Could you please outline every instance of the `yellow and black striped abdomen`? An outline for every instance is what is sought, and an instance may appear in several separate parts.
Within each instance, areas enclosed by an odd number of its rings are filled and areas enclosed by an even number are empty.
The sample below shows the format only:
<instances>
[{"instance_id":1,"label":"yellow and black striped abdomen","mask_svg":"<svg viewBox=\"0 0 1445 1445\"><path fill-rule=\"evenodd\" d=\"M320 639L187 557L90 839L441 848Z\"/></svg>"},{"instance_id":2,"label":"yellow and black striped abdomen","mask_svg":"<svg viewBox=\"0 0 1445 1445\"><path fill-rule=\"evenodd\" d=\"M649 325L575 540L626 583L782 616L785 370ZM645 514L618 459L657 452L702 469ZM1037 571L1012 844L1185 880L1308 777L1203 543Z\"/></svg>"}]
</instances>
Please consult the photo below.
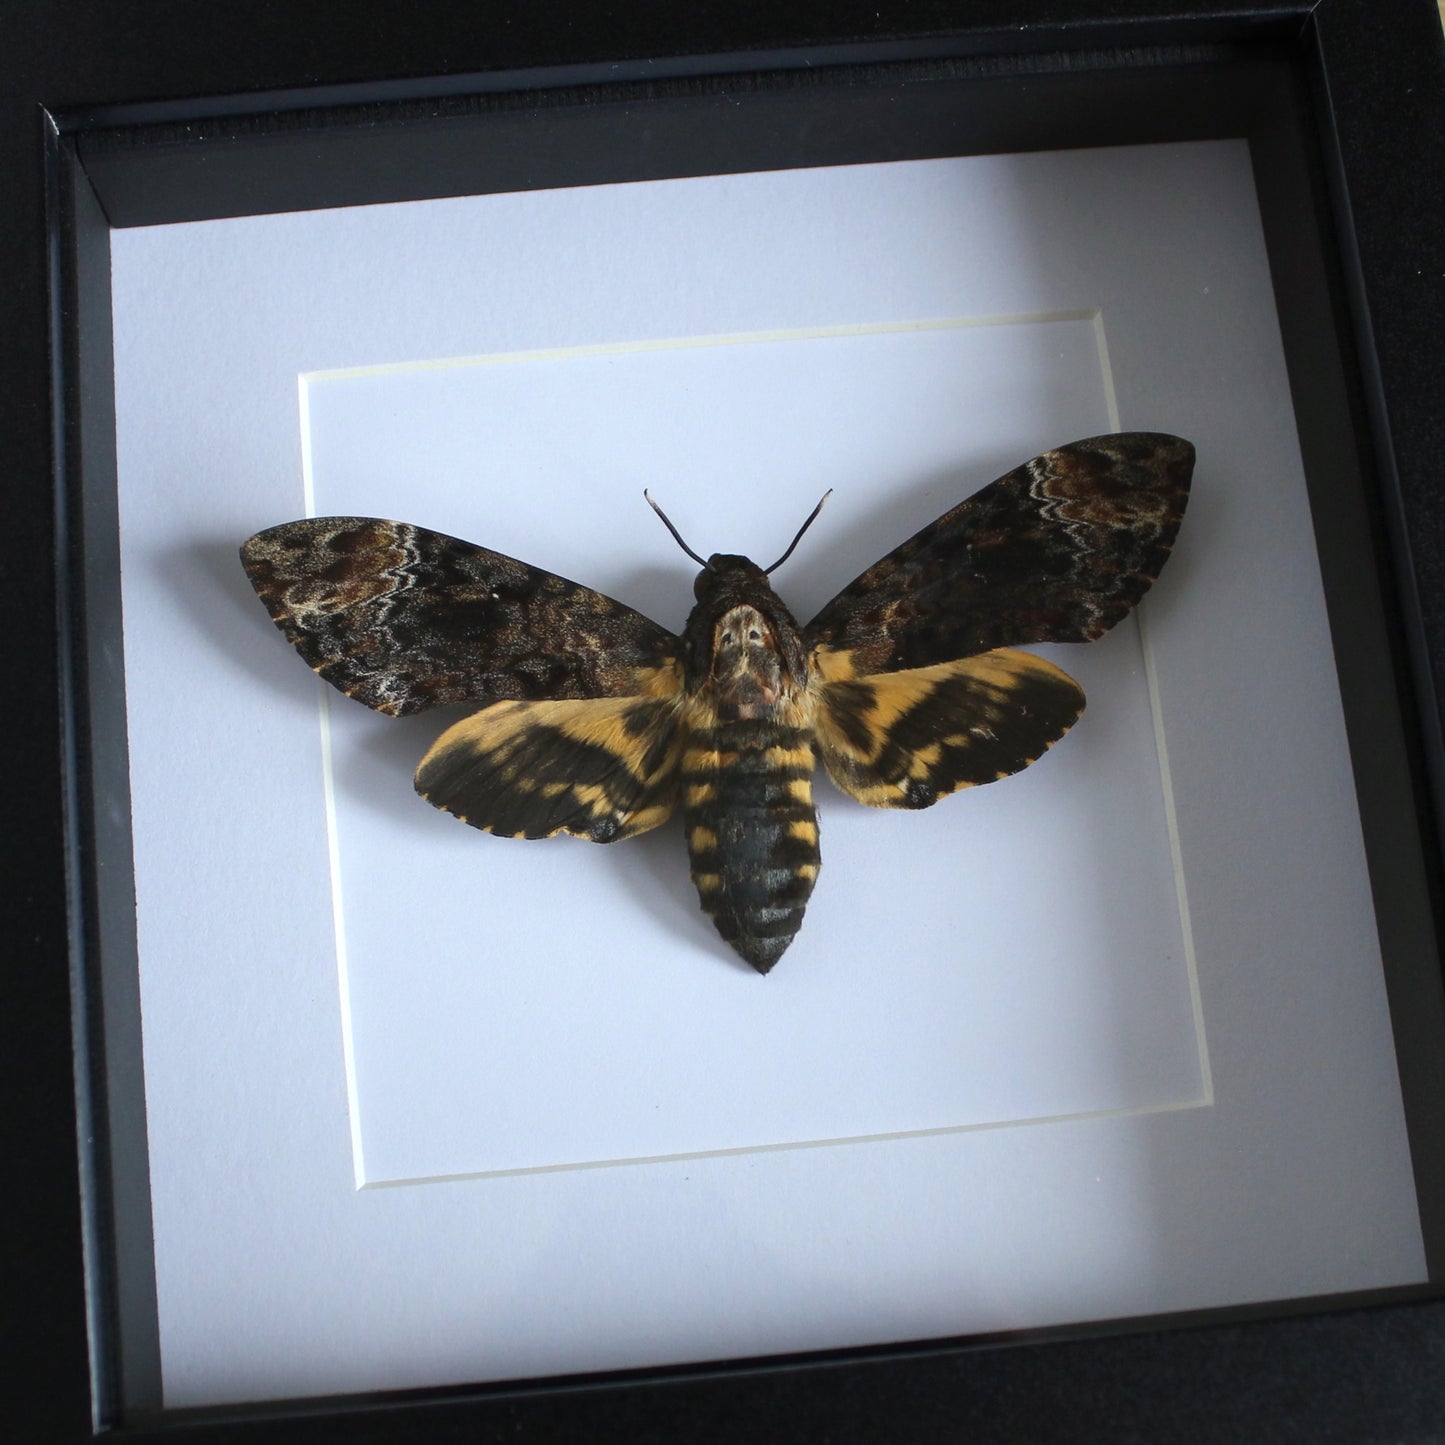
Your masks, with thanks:
<instances>
[{"instance_id":1,"label":"yellow and black striped abdomen","mask_svg":"<svg viewBox=\"0 0 1445 1445\"><path fill-rule=\"evenodd\" d=\"M756 969L766 974L799 931L819 867L818 828L812 797L813 748L809 732L769 719L726 721L691 733L681 764L681 791L692 877L704 909L712 918L721 936Z\"/></svg>"}]
</instances>

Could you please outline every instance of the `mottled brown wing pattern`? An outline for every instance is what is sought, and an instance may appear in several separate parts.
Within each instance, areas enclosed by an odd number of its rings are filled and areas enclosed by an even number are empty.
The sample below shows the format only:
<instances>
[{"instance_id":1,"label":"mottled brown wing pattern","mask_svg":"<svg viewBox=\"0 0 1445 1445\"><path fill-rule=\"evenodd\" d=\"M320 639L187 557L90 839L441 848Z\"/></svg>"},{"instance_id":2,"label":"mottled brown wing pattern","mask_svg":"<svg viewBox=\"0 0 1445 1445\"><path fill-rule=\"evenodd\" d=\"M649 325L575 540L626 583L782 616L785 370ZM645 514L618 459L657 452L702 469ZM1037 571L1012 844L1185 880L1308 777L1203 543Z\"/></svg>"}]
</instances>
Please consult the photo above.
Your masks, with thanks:
<instances>
[{"instance_id":1,"label":"mottled brown wing pattern","mask_svg":"<svg viewBox=\"0 0 1445 1445\"><path fill-rule=\"evenodd\" d=\"M362 517L297 521L254 535L240 550L246 573L279 627L321 677L373 709L399 716L442 703L474 702L482 709L446 730L422 760L414 783L425 799L479 829L516 838L570 835L606 843L647 831L681 808L698 896L723 937L754 967L766 973L797 933L821 862L810 775L820 759L836 785L866 805L915 809L1023 769L1057 741L1083 712L1082 689L1055 665L1014 648L1024 643L1093 641L1138 603L1168 557L1187 499L1194 448L1170 435L1135 433L1089 439L1041 455L967 500L865 571L800 631L762 570L744 558L717 553L704 564L684 641L606 596L484 548L414 526Z\"/></svg>"},{"instance_id":2,"label":"mottled brown wing pattern","mask_svg":"<svg viewBox=\"0 0 1445 1445\"><path fill-rule=\"evenodd\" d=\"M1005 647L1041 642L1083 642L1097 639L1136 606L1168 558L1187 500L1195 449L1181 438L1155 433L1124 433L1085 440L1045 453L1002 477L931 524L872 566L824 607L804 630L807 640L836 655L828 662L834 675L857 675L920 668Z\"/></svg>"},{"instance_id":3,"label":"mottled brown wing pattern","mask_svg":"<svg viewBox=\"0 0 1445 1445\"><path fill-rule=\"evenodd\" d=\"M294 521L256 534L240 548L243 567L273 619L311 667L347 695L381 712L401 716L443 703L665 695L678 688L680 640L639 613L590 589L508 557L424 528L371 518L334 517Z\"/></svg>"},{"instance_id":4,"label":"mottled brown wing pattern","mask_svg":"<svg viewBox=\"0 0 1445 1445\"><path fill-rule=\"evenodd\" d=\"M537 839L563 833L605 843L637 835L663 823L674 809L678 764L686 734L679 724L680 694L671 698L616 698L552 701L500 701L446 730L424 757L414 778L417 791L433 805L482 830L501 836Z\"/></svg>"},{"instance_id":5,"label":"mottled brown wing pattern","mask_svg":"<svg viewBox=\"0 0 1445 1445\"><path fill-rule=\"evenodd\" d=\"M915 809L927 807L959 789L991 782L1022 770L1062 737L1084 710L1084 695L1078 684L1058 667L1034 655L1006 648L955 662L816 685L815 692L815 747L833 783L856 799L871 806Z\"/></svg>"}]
</instances>

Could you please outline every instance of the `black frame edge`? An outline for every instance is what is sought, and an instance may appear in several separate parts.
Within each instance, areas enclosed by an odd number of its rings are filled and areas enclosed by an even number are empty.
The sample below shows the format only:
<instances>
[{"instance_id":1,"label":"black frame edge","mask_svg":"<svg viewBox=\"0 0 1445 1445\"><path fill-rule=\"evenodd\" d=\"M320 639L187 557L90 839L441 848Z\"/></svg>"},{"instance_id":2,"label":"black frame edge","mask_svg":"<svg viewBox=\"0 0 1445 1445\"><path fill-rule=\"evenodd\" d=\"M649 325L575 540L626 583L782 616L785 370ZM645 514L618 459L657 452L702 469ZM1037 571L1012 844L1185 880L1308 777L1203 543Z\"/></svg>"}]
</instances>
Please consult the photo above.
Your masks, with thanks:
<instances>
[{"instance_id":1,"label":"black frame edge","mask_svg":"<svg viewBox=\"0 0 1445 1445\"><path fill-rule=\"evenodd\" d=\"M1026 1350L970 1348L815 1367L807 1434L843 1439L930 1439L974 1429L994 1439L1245 1438L1269 1417L1301 1439L1434 1439L1445 1420L1435 1381L1445 1344L1445 1306L1430 1304L1128 1338L1039 1344ZM69 847L59 835L59 738L47 723L13 744L11 762L21 780L13 822L35 860L0 901L6 939L20 940L16 966L0 972L0 1015L23 1021L0 1078L23 1107L7 1113L5 1145L31 1187L13 1194L4 1258L7 1290L35 1305L6 1331L6 1356L25 1391L10 1394L6 1421L18 1440L90 1439L86 1350L75 1133L56 1136L55 1119L74 1119L74 1078L69 1043L55 1028L71 1011L65 958L70 904L50 865ZM1403 158L1372 175L1380 119L1344 107L1336 116L1339 194L1366 235L1359 247L1356 324L1384 342L1372 405L1379 409L1382 474L1398 483L1403 607L1439 690L1445 675L1445 521L1433 472L1443 445L1439 370L1411 378L1411 353L1438 360L1444 290L1437 279L1413 322L1390 287L1428 244L1419 228L1441 220L1441 197L1401 179ZM195 1440L290 1439L477 1438L582 1439L626 1432L639 1439L733 1440L745 1431L776 1435L800 1421L786 1366L641 1384L634 1382L485 1400L390 1401L320 1416L299 1405L290 1417L195 1425ZM34 327L24 327L0 367L0 411L14 463L28 476L58 460L68 412L55 385L59 357L38 347ZM43 149L58 174L58 139L42 111L6 100L0 176L18 211L0 237L0 255L21 287L42 294L44 268L33 239L44 233L35 155ZM57 520L27 501L11 523L17 561L0 571L0 585L22 613L49 590ZM17 654L20 716L51 719L61 687L49 628L21 629ZM1314 19L1323 79L1335 72L1329 56L1357 45L1369 18L1364 0L1323 0ZM1417 126L1441 120L1440 47L1423 43L1424 3L1418 3L1409 40L1394 47L1434 108ZM1411 244L1388 253L1392 185L1413 194ZM1439 758L1440 716L1436 699L1424 695L1420 720L1427 753Z\"/></svg>"},{"instance_id":2,"label":"black frame edge","mask_svg":"<svg viewBox=\"0 0 1445 1445\"><path fill-rule=\"evenodd\" d=\"M1445 195L1428 155L1405 154L1381 141L1381 118L1340 108L1330 78L1330 55L1369 49L1363 15L1347 6L1323 5L1311 19L1316 103L1330 124L1325 175L1340 224L1348 301L1362 356L1370 360L1362 380L1375 445L1373 458L1387 502L1385 517L1399 581L1398 598L1414 668L1421 738L1435 796L1435 816L1445 819L1445 526L1433 504L1438 490L1439 458L1445 454L1445 368L1430 348L1445 329L1445 300L1440 289L1411 285L1426 269L1360 240L1361 223L1376 236L1408 228L1418 247L1445 233ZM1409 69L1391 77L1397 95L1413 102L1421 134L1445 135L1445 50L1437 33L1408 48ZM1409 198L1406 214L1396 215L1397 196Z\"/></svg>"}]
</instances>

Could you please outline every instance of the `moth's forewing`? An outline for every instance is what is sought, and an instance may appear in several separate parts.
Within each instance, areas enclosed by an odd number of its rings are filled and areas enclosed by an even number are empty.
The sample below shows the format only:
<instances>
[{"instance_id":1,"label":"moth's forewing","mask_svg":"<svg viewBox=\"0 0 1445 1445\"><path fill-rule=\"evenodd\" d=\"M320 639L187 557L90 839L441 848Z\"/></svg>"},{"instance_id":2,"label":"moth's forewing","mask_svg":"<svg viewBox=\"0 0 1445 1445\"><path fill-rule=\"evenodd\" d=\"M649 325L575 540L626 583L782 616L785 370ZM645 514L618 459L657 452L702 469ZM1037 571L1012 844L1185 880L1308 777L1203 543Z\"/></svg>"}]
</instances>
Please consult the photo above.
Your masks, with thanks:
<instances>
[{"instance_id":1,"label":"moth's forewing","mask_svg":"<svg viewBox=\"0 0 1445 1445\"><path fill-rule=\"evenodd\" d=\"M674 687L680 640L639 613L593 590L458 539L407 524L369 518L330 518L298 520L258 533L241 546L242 566L274 620L312 668L343 693L379 711L400 717L443 703L654 695Z\"/></svg>"},{"instance_id":2,"label":"moth's forewing","mask_svg":"<svg viewBox=\"0 0 1445 1445\"><path fill-rule=\"evenodd\" d=\"M989 485L897 547L832 599L803 630L808 643L826 648L854 675L919 668L1008 647L1044 642L1094 641L1131 611L1158 575L1169 554L1186 505L1194 461L1194 447L1180 438L1156 433L1126 433L1084 440L1043 454Z\"/></svg>"}]
</instances>

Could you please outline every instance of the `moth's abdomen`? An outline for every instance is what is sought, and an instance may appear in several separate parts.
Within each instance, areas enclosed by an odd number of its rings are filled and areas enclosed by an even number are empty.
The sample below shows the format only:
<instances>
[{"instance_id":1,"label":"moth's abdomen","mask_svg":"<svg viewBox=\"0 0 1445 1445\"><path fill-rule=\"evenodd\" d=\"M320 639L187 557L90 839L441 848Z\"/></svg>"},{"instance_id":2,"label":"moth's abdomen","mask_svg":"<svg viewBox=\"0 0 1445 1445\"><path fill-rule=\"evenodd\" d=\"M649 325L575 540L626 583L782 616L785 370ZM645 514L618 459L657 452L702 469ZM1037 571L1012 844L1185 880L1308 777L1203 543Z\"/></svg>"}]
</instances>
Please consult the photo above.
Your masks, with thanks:
<instances>
[{"instance_id":1,"label":"moth's abdomen","mask_svg":"<svg viewBox=\"0 0 1445 1445\"><path fill-rule=\"evenodd\" d=\"M721 936L757 970L766 974L797 934L819 868L818 827L812 799L813 749L809 732L768 719L750 719L721 723L692 732L681 760L681 789L692 877L703 907L712 918Z\"/></svg>"}]
</instances>

